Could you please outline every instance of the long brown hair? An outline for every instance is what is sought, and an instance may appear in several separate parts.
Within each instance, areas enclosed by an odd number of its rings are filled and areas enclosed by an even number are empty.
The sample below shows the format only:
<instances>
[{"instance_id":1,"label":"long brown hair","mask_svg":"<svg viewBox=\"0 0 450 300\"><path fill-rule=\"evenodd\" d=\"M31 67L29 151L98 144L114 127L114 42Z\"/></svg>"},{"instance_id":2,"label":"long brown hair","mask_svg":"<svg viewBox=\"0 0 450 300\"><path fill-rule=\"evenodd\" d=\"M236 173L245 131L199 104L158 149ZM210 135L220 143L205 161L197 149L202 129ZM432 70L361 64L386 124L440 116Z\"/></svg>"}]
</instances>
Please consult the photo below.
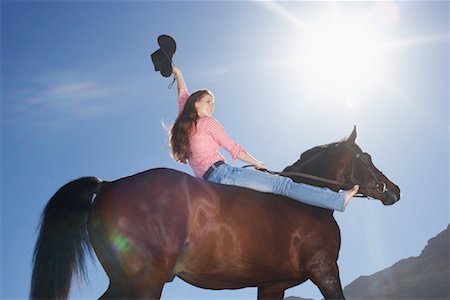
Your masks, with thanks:
<instances>
[{"instance_id":1,"label":"long brown hair","mask_svg":"<svg viewBox=\"0 0 450 300\"><path fill-rule=\"evenodd\" d=\"M171 128L169 132L169 136L171 152L173 158L177 161L186 164L188 160L191 155L190 148L190 144L189 137L193 129L196 125L199 117L197 111L195 107L195 103L201 100L204 96L209 95L214 96L210 91L206 89L202 89L197 91L190 95L183 109L177 118L175 122Z\"/></svg>"}]
</instances>

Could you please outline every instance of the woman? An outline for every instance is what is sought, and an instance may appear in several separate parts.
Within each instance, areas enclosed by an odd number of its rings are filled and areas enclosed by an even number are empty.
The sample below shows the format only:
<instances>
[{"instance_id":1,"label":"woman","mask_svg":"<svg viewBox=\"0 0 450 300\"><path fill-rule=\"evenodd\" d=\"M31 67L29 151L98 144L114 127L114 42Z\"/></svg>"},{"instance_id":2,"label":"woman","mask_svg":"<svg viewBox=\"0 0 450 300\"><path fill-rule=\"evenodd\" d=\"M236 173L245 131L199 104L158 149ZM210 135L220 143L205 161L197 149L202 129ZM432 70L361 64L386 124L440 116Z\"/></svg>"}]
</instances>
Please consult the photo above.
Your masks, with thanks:
<instances>
[{"instance_id":1,"label":"woman","mask_svg":"<svg viewBox=\"0 0 450 300\"><path fill-rule=\"evenodd\" d=\"M253 157L242 147L231 139L217 120L212 117L214 109L214 95L208 90L199 90L189 96L184 79L181 72L177 67L172 68L177 80L179 112L176 120L170 131L170 144L173 158L177 161L191 166L196 177L202 177L207 181L249 188L259 191L272 193L289 197L307 204L329 209L344 211L350 200L358 191L358 185L347 191L335 192L329 189L317 187L301 183L295 183L290 178L271 174L264 172L232 166L225 163L225 159L219 152L219 148L223 148L229 152L234 160L238 159L254 165L256 169L267 169L265 165Z\"/></svg>"}]
</instances>

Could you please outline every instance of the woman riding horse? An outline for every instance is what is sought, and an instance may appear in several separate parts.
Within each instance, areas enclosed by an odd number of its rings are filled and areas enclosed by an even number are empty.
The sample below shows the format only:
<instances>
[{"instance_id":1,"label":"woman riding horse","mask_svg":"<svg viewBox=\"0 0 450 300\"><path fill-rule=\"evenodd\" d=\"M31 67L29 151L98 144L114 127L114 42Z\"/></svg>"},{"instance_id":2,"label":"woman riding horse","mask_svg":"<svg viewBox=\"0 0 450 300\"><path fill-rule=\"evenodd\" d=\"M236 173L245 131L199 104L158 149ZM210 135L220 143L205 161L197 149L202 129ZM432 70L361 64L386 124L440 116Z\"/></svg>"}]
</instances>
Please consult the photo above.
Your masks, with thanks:
<instances>
[{"instance_id":1,"label":"woman riding horse","mask_svg":"<svg viewBox=\"0 0 450 300\"><path fill-rule=\"evenodd\" d=\"M112 181L104 181L94 177L84 177L71 181L60 188L48 202L42 215L40 232L35 247L30 298L35 299L66 299L69 294L73 274L84 274L84 252L94 250L109 279L109 286L101 299L160 299L165 283L177 277L195 286L208 289L237 289L247 287L258 287L258 300L283 300L285 290L309 279L318 287L326 299L344 298L337 263L341 241L339 227L333 216L333 211L304 204L298 201L269 193L262 193L249 189L209 182L172 169L157 168ZM400 189L373 165L371 157L355 143L356 135L356 129L347 140L313 148L302 154L299 160L284 170L297 181L297 174L306 173L350 186L360 184L360 194L381 200L384 205L391 205L400 199ZM326 184L330 188L338 192L340 185ZM310 183L317 184L316 180L310 179Z\"/></svg>"},{"instance_id":2,"label":"woman riding horse","mask_svg":"<svg viewBox=\"0 0 450 300\"><path fill-rule=\"evenodd\" d=\"M231 166L225 162L225 158L219 153L219 148L223 148L229 152L234 160L239 159L254 165L256 169L265 170L266 166L251 155L242 147L229 137L219 122L212 117L214 109L214 96L208 89L198 90L189 96L182 73L175 65L172 70L177 79L178 91L178 101L179 109L178 116L170 131L170 142L173 158L177 161L191 166L196 177L201 177L208 181L217 183L234 185L248 188L263 192L268 192L289 197L307 204L329 209L344 211L352 197L358 192L359 186L357 185L345 192L341 191L337 193L331 190L301 183L296 183L288 177L273 175L269 173Z\"/></svg>"},{"instance_id":3,"label":"woman riding horse","mask_svg":"<svg viewBox=\"0 0 450 300\"><path fill-rule=\"evenodd\" d=\"M304 153L296 163L284 169L291 178L229 166L217 150L222 146L234 157L252 163L256 168L265 169L264 165L249 154L226 134L221 125L211 116L214 108L214 96L208 90L200 90L189 96L181 72L173 68L177 78L180 110L178 117L171 131L171 145L174 158L178 161L191 164L196 177L173 169L156 168L112 181L104 181L94 177L84 177L71 181L59 189L48 202L42 214L39 236L35 246L30 297L34 299L66 299L69 295L73 274L84 275L84 253L94 250L110 281L102 299L160 299L164 284L176 277L198 287L209 289L237 289L247 287L258 287L258 300L282 300L286 289L302 283L309 279L316 284L326 299L344 298L337 263L341 239L339 228L333 216L333 210L343 211L353 195L359 191L363 195L381 200L384 205L391 205L400 199L400 189L374 166L369 154L362 151L356 143L356 127L347 140L314 148ZM325 184L323 189L293 181L300 172L327 179L331 182L344 184ZM337 191L354 186L346 192ZM310 178L309 184L317 184Z\"/></svg>"}]
</instances>

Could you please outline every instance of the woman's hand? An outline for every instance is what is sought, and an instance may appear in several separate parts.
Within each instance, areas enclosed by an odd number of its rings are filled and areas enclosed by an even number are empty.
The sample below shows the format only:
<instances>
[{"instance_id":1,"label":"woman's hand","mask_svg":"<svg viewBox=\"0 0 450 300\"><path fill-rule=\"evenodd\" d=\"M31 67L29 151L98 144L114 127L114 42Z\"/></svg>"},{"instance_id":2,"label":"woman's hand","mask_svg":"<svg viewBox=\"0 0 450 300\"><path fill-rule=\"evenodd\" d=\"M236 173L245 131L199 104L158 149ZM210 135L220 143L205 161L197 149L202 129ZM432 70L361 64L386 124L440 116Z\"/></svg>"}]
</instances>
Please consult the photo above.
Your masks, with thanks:
<instances>
[{"instance_id":1,"label":"woman's hand","mask_svg":"<svg viewBox=\"0 0 450 300\"><path fill-rule=\"evenodd\" d=\"M238 158L253 165L256 169L263 170L267 170L267 167L261 162L253 157L252 155L245 151L241 151L239 154Z\"/></svg>"},{"instance_id":2,"label":"woman's hand","mask_svg":"<svg viewBox=\"0 0 450 300\"><path fill-rule=\"evenodd\" d=\"M187 89L182 73L176 66L172 66L172 74L174 74L176 76L178 88L178 93L179 93L181 89Z\"/></svg>"},{"instance_id":3,"label":"woman's hand","mask_svg":"<svg viewBox=\"0 0 450 300\"><path fill-rule=\"evenodd\" d=\"M267 170L267 168L263 163L258 161L257 163L254 163L255 168L259 170Z\"/></svg>"}]
</instances>

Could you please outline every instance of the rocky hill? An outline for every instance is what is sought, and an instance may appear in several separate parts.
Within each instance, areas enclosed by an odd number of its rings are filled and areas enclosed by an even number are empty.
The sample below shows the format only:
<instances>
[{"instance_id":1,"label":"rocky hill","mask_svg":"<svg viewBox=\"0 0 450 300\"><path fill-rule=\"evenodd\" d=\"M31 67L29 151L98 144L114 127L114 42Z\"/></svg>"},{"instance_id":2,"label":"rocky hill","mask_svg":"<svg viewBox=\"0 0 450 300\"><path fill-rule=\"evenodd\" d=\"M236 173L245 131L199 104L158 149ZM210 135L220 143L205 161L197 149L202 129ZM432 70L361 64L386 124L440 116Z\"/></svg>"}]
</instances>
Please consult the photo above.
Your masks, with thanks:
<instances>
[{"instance_id":1,"label":"rocky hill","mask_svg":"<svg viewBox=\"0 0 450 300\"><path fill-rule=\"evenodd\" d=\"M435 237L431 238L419 256L401 260L390 267L369 276L362 276L357 279L344 288L344 293L347 299L450 299L450 258L449 254L450 232L450 224L446 229Z\"/></svg>"},{"instance_id":2,"label":"rocky hill","mask_svg":"<svg viewBox=\"0 0 450 300\"><path fill-rule=\"evenodd\" d=\"M351 283L344 288L344 294L347 299L450 299L450 224L447 229L430 239L425 247L419 256L401 260L390 267L369 276L362 276ZM304 298L289 297L288 300L301 300Z\"/></svg>"}]
</instances>

